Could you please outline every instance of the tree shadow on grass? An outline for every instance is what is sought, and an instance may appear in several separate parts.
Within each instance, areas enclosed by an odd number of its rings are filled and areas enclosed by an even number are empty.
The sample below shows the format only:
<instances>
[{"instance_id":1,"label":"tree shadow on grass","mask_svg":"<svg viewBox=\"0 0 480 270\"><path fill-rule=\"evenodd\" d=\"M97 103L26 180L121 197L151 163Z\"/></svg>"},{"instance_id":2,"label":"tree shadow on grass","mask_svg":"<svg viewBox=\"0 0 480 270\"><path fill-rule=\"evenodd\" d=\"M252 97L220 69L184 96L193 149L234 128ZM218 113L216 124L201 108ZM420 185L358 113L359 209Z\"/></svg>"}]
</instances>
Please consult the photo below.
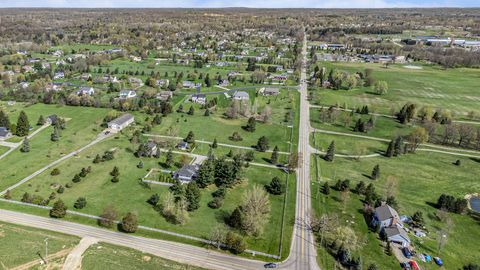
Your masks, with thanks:
<instances>
[{"instance_id":1,"label":"tree shadow on grass","mask_svg":"<svg viewBox=\"0 0 480 270\"><path fill-rule=\"evenodd\" d=\"M226 210L221 209L215 213L215 219L220 223L224 223L226 224L228 219L230 216L230 212L226 211Z\"/></svg>"},{"instance_id":2,"label":"tree shadow on grass","mask_svg":"<svg viewBox=\"0 0 480 270\"><path fill-rule=\"evenodd\" d=\"M469 159L475 162L480 163L480 158L474 158L472 157Z\"/></svg>"}]
</instances>

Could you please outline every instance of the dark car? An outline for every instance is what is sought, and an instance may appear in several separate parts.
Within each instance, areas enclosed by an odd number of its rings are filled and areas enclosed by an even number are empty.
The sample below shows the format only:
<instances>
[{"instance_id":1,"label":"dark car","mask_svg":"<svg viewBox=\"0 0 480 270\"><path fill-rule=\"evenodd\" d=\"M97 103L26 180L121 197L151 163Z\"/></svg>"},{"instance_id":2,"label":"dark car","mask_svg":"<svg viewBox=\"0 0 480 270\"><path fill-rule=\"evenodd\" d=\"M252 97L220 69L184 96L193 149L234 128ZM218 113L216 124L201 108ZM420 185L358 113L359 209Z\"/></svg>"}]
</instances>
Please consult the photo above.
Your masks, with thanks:
<instances>
[{"instance_id":1,"label":"dark car","mask_svg":"<svg viewBox=\"0 0 480 270\"><path fill-rule=\"evenodd\" d=\"M277 264L275 263L268 263L263 266L266 268L277 268Z\"/></svg>"},{"instance_id":2,"label":"dark car","mask_svg":"<svg viewBox=\"0 0 480 270\"><path fill-rule=\"evenodd\" d=\"M406 258L410 259L412 256L412 254L410 250L406 247L405 246L402 250L403 253Z\"/></svg>"},{"instance_id":3,"label":"dark car","mask_svg":"<svg viewBox=\"0 0 480 270\"><path fill-rule=\"evenodd\" d=\"M407 262L401 262L400 265L402 268L403 269L407 269L405 270L410 269L411 269L409 263Z\"/></svg>"}]
</instances>

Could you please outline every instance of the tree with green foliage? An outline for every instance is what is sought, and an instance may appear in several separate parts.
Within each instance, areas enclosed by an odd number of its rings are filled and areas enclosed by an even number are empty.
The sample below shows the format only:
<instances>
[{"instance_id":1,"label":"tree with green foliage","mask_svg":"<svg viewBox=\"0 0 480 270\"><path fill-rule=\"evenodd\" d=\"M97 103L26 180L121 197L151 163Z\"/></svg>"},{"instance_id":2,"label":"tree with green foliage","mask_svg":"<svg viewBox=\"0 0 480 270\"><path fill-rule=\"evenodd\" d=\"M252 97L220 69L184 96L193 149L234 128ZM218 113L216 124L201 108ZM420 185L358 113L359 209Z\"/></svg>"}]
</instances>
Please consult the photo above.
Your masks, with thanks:
<instances>
[{"instance_id":1,"label":"tree with green foliage","mask_svg":"<svg viewBox=\"0 0 480 270\"><path fill-rule=\"evenodd\" d=\"M27 136L29 133L30 126L29 122L28 117L24 111L21 111L18 118L16 128L16 135L20 137Z\"/></svg>"},{"instance_id":2,"label":"tree with green foliage","mask_svg":"<svg viewBox=\"0 0 480 270\"><path fill-rule=\"evenodd\" d=\"M198 186L195 181L193 181L189 183L188 184L185 191L185 198L187 202L187 211L193 211L199 208L200 204L200 199L201 195L200 190Z\"/></svg>"},{"instance_id":3,"label":"tree with green foliage","mask_svg":"<svg viewBox=\"0 0 480 270\"><path fill-rule=\"evenodd\" d=\"M118 215L116 210L114 206L112 205L107 205L103 210L101 215L100 213L100 219L98 219L98 221L99 225L108 228L112 228L115 223L117 219Z\"/></svg>"},{"instance_id":4,"label":"tree with green foliage","mask_svg":"<svg viewBox=\"0 0 480 270\"><path fill-rule=\"evenodd\" d=\"M360 195L361 195L365 194L366 190L365 182L361 181L359 182L358 182L355 188L355 192Z\"/></svg>"},{"instance_id":5,"label":"tree with green foliage","mask_svg":"<svg viewBox=\"0 0 480 270\"><path fill-rule=\"evenodd\" d=\"M272 178L271 182L267 185L266 186L266 190L270 193L274 195L280 195L284 193L285 191L285 186L281 181L279 177L276 176Z\"/></svg>"},{"instance_id":6,"label":"tree with green foliage","mask_svg":"<svg viewBox=\"0 0 480 270\"><path fill-rule=\"evenodd\" d=\"M158 194L156 193L152 195L151 196L147 201L147 202L153 206L156 206L158 203L160 198Z\"/></svg>"},{"instance_id":7,"label":"tree with green foliage","mask_svg":"<svg viewBox=\"0 0 480 270\"><path fill-rule=\"evenodd\" d=\"M198 185L200 188L204 188L213 183L215 179L215 170L214 166L213 161L209 160L206 160L200 167L197 174L197 178L195 180Z\"/></svg>"},{"instance_id":8,"label":"tree with green foliage","mask_svg":"<svg viewBox=\"0 0 480 270\"><path fill-rule=\"evenodd\" d=\"M52 208L49 213L50 216L54 218L64 218L67 212L67 208L64 203L61 199L58 199L54 204Z\"/></svg>"},{"instance_id":9,"label":"tree with green foliage","mask_svg":"<svg viewBox=\"0 0 480 270\"><path fill-rule=\"evenodd\" d=\"M269 143L267 138L265 136L261 136L263 137L260 137L257 143L256 148L258 151L263 152L267 151L269 147Z\"/></svg>"},{"instance_id":10,"label":"tree with green foliage","mask_svg":"<svg viewBox=\"0 0 480 270\"><path fill-rule=\"evenodd\" d=\"M27 136L23 141L22 143L22 147L21 147L20 151L24 153L30 152L29 138L28 140Z\"/></svg>"},{"instance_id":11,"label":"tree with green foliage","mask_svg":"<svg viewBox=\"0 0 480 270\"><path fill-rule=\"evenodd\" d=\"M153 119L152 124L157 125L161 124L162 122L162 116L160 114L156 114L154 118Z\"/></svg>"},{"instance_id":12,"label":"tree with green foliage","mask_svg":"<svg viewBox=\"0 0 480 270\"><path fill-rule=\"evenodd\" d=\"M184 141L190 144L194 144L195 142L195 137L193 131L189 131L189 134L188 132L186 139L185 137Z\"/></svg>"},{"instance_id":13,"label":"tree with green foliage","mask_svg":"<svg viewBox=\"0 0 480 270\"><path fill-rule=\"evenodd\" d=\"M376 180L380 177L380 169L379 164L376 164L373 169L371 175L371 179Z\"/></svg>"},{"instance_id":14,"label":"tree with green foliage","mask_svg":"<svg viewBox=\"0 0 480 270\"><path fill-rule=\"evenodd\" d=\"M325 182L323 185L323 192L325 195L329 195L330 193L330 184L329 186L328 182Z\"/></svg>"},{"instance_id":15,"label":"tree with green foliage","mask_svg":"<svg viewBox=\"0 0 480 270\"><path fill-rule=\"evenodd\" d=\"M325 160L329 162L332 162L334 160L335 152L335 141L332 141L329 146L327 150L327 152L324 157L324 161Z\"/></svg>"},{"instance_id":16,"label":"tree with green foliage","mask_svg":"<svg viewBox=\"0 0 480 270\"><path fill-rule=\"evenodd\" d=\"M207 72L205 79L204 78L205 86L207 87L211 87L212 83L209 75Z\"/></svg>"},{"instance_id":17,"label":"tree with green foliage","mask_svg":"<svg viewBox=\"0 0 480 270\"><path fill-rule=\"evenodd\" d=\"M51 141L55 142L59 140L60 138L60 134L58 129L55 125L53 132L51 134Z\"/></svg>"},{"instance_id":18,"label":"tree with green foliage","mask_svg":"<svg viewBox=\"0 0 480 270\"><path fill-rule=\"evenodd\" d=\"M119 177L120 173L119 172L119 168L116 166L115 165L113 169L110 173L110 174L112 177L111 181L114 183L120 182L119 181Z\"/></svg>"},{"instance_id":19,"label":"tree with green foliage","mask_svg":"<svg viewBox=\"0 0 480 270\"><path fill-rule=\"evenodd\" d=\"M400 136L398 136L395 141L394 147L394 151L393 155L395 156L399 156L403 154L403 138Z\"/></svg>"},{"instance_id":20,"label":"tree with green foliage","mask_svg":"<svg viewBox=\"0 0 480 270\"><path fill-rule=\"evenodd\" d=\"M72 180L72 182L77 183L81 181L81 178L79 174L75 174Z\"/></svg>"},{"instance_id":21,"label":"tree with green foliage","mask_svg":"<svg viewBox=\"0 0 480 270\"><path fill-rule=\"evenodd\" d=\"M210 116L210 112L208 108L207 108L204 113L204 116L208 116L206 117Z\"/></svg>"},{"instance_id":22,"label":"tree with green foliage","mask_svg":"<svg viewBox=\"0 0 480 270\"><path fill-rule=\"evenodd\" d=\"M0 110L0 127L4 127L8 129L9 129L11 125L10 122L8 115L1 109Z\"/></svg>"},{"instance_id":23,"label":"tree with green foliage","mask_svg":"<svg viewBox=\"0 0 480 270\"><path fill-rule=\"evenodd\" d=\"M218 146L217 140L215 137L214 140L211 146L211 148L216 149Z\"/></svg>"},{"instance_id":24,"label":"tree with green foliage","mask_svg":"<svg viewBox=\"0 0 480 270\"><path fill-rule=\"evenodd\" d=\"M256 119L254 117L250 117L248 120L247 125L244 127L246 131L253 132L256 130Z\"/></svg>"},{"instance_id":25,"label":"tree with green foliage","mask_svg":"<svg viewBox=\"0 0 480 270\"><path fill-rule=\"evenodd\" d=\"M87 205L87 201L86 200L84 197L80 197L75 201L74 206L74 208L78 209L82 209Z\"/></svg>"},{"instance_id":26,"label":"tree with green foliage","mask_svg":"<svg viewBox=\"0 0 480 270\"><path fill-rule=\"evenodd\" d=\"M129 211L123 219L122 218L121 227L122 231L129 233L135 233L138 228L138 222L137 217L134 213L130 212Z\"/></svg>"},{"instance_id":27,"label":"tree with green foliage","mask_svg":"<svg viewBox=\"0 0 480 270\"><path fill-rule=\"evenodd\" d=\"M165 163L167 167L171 167L171 166L173 163L173 153L171 149L169 149L166 155L166 159Z\"/></svg>"},{"instance_id":28,"label":"tree with green foliage","mask_svg":"<svg viewBox=\"0 0 480 270\"><path fill-rule=\"evenodd\" d=\"M194 115L194 110L193 106L190 106L189 111L186 113L189 115Z\"/></svg>"},{"instance_id":29,"label":"tree with green foliage","mask_svg":"<svg viewBox=\"0 0 480 270\"><path fill-rule=\"evenodd\" d=\"M388 83L385 81L376 81L374 85L374 90L378 95L382 95L387 93L388 91Z\"/></svg>"},{"instance_id":30,"label":"tree with green foliage","mask_svg":"<svg viewBox=\"0 0 480 270\"><path fill-rule=\"evenodd\" d=\"M385 153L385 156L388 157L392 157L394 156L395 142L392 140L391 140Z\"/></svg>"},{"instance_id":31,"label":"tree with green foliage","mask_svg":"<svg viewBox=\"0 0 480 270\"><path fill-rule=\"evenodd\" d=\"M235 254L239 254L243 253L246 249L246 244L242 237L239 235L231 231L229 231L226 236L226 244L229 248L231 252Z\"/></svg>"},{"instance_id":32,"label":"tree with green foliage","mask_svg":"<svg viewBox=\"0 0 480 270\"><path fill-rule=\"evenodd\" d=\"M277 146L275 146L273 150L271 155L270 162L272 164L277 164L278 162L278 154L279 150Z\"/></svg>"},{"instance_id":33,"label":"tree with green foliage","mask_svg":"<svg viewBox=\"0 0 480 270\"><path fill-rule=\"evenodd\" d=\"M38 120L37 122L37 126L41 126L45 124L46 122L43 116L44 115L40 115Z\"/></svg>"},{"instance_id":34,"label":"tree with green foliage","mask_svg":"<svg viewBox=\"0 0 480 270\"><path fill-rule=\"evenodd\" d=\"M99 154L97 154L94 159L93 162L95 164L99 163L103 160L102 159Z\"/></svg>"}]
</instances>

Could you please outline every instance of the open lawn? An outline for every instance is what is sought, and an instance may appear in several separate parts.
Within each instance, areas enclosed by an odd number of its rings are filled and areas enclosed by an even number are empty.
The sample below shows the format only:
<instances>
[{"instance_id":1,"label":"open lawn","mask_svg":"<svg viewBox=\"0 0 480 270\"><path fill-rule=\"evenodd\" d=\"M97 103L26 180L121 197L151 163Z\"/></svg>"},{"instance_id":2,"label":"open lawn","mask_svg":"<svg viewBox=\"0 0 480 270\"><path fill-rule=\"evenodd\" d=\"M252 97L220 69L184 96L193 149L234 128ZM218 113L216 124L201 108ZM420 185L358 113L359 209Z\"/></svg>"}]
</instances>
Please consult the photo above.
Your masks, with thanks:
<instances>
[{"instance_id":1,"label":"open lawn","mask_svg":"<svg viewBox=\"0 0 480 270\"><path fill-rule=\"evenodd\" d=\"M30 152L24 154L19 150L11 153L0 161L1 167L9 169L0 171L0 191L15 183L62 156L75 150L89 143L104 129L100 127L103 118L109 110L105 109L60 106L52 105L36 104L34 105L22 108L27 114L33 126L35 125L38 118L41 115L47 116L53 114L69 119L66 124L66 129L62 131L60 140L56 142L52 142L50 138L53 127L49 127L35 135L30 141ZM15 115L12 111L10 119L16 119Z\"/></svg>"},{"instance_id":2,"label":"open lawn","mask_svg":"<svg viewBox=\"0 0 480 270\"><path fill-rule=\"evenodd\" d=\"M0 146L0 156L9 150L9 148L8 147Z\"/></svg>"},{"instance_id":3,"label":"open lawn","mask_svg":"<svg viewBox=\"0 0 480 270\"><path fill-rule=\"evenodd\" d=\"M372 182L381 196L394 195L399 203L399 215L412 215L416 211L422 211L429 234L426 238L416 238L413 234L409 234L418 252L424 252L434 256L441 256L447 269L456 269L465 263L478 261L477 244L480 240L478 232L479 221L478 217L449 213L448 216L452 219L453 225L447 237L447 242L442 251L438 251L437 235L440 230L446 230L447 225L436 217L437 209L433 206L442 192L457 197L462 197L469 193L478 192L480 185L476 179L480 172L479 161L467 158L461 158L461 167L451 164L457 159L447 155L432 153L419 152L395 158L378 157L354 160L337 157L331 164L318 157L318 165L321 185L327 180L332 186L336 180L350 179L352 189L360 181L364 181L367 185ZM317 214L327 213L331 214L338 213L341 224L348 224L347 219L355 222L351 225L362 244L355 252L361 254L365 268L370 263L374 261L382 269L391 269L394 261L387 256L382 254L383 250L375 235L368 232L365 222L360 212L363 207L359 197L351 193L344 204L339 193L333 190L329 196L319 193L320 189L314 181L312 189L313 205ZM325 249L319 249L319 260L323 266L328 268L333 262L331 257L325 254ZM374 181L368 177L376 164L380 164L381 178Z\"/></svg>"},{"instance_id":4,"label":"open lawn","mask_svg":"<svg viewBox=\"0 0 480 270\"><path fill-rule=\"evenodd\" d=\"M407 102L415 103L419 106L429 105L435 108L452 110L459 117L473 111L480 115L480 94L479 90L480 73L479 69L459 68L445 70L439 66L425 65L419 65L423 69L409 69L400 64L390 65L386 70L382 64L364 63L339 63L319 62L318 65L329 70L333 68L351 73L362 72L367 68L372 69L372 77L376 80L382 80L387 82L389 87L388 93L382 96L376 95L371 87L358 87L351 90L334 90L326 89L314 90L316 103L328 106L338 104L342 107L345 103L349 108L367 105L378 112L389 114L392 108L399 109Z\"/></svg>"},{"instance_id":5,"label":"open lawn","mask_svg":"<svg viewBox=\"0 0 480 270\"><path fill-rule=\"evenodd\" d=\"M38 253L45 257L45 239L48 239L48 249L49 255L54 254L60 251L71 249L78 243L79 239L75 237L39 229L27 227L0 222L0 250L0 266L4 269L10 269L32 261L40 259Z\"/></svg>"},{"instance_id":6,"label":"open lawn","mask_svg":"<svg viewBox=\"0 0 480 270\"><path fill-rule=\"evenodd\" d=\"M291 103L288 94L295 100L297 99L297 93L293 91L282 90L282 95L276 98L260 97L256 97L254 104L257 104L258 112L261 112L268 102L272 110L272 116L271 123L266 123L257 122L255 132L247 132L242 127L246 125L248 119L240 116L238 119L228 119L223 115L226 109L220 106L216 109L212 110L209 117L204 116L204 109L200 109L199 104L183 103L184 113L179 113L175 112L163 118L161 125L154 127L150 133L164 135L186 137L189 131L193 131L195 135L195 139L212 141L216 138L219 143L222 143L249 147L255 145L261 136L266 136L269 141L270 149L273 149L275 145L278 146L280 151L288 151L291 128L287 127L290 123L284 123L286 113L297 103L295 101ZM236 130L244 140L238 142L228 139ZM186 114L191 105L195 108L195 115L190 115ZM294 112L297 109L293 108Z\"/></svg>"},{"instance_id":7,"label":"open lawn","mask_svg":"<svg viewBox=\"0 0 480 270\"><path fill-rule=\"evenodd\" d=\"M45 198L55 191L58 184L72 183L73 187L55 196L62 199L70 209L74 209L73 205L76 199L82 196L87 199L87 207L77 211L95 215L99 215L104 207L110 204L114 205L122 217L127 211L132 211L138 214L140 225L163 229L198 237L207 237L214 226L224 223L224 219L242 200L242 194L254 185L266 185L275 175L285 180L285 174L276 169L255 167L251 166L245 170L243 177L244 181L233 189L228 191L223 208L213 210L206 205L212 198L211 194L216 188L212 186L202 191L201 208L190 214L190 220L183 226L171 224L152 207L145 202L152 194L157 193L162 197L168 192L168 187L153 185L149 186L139 183L139 179L145 175L150 168L160 168L159 162L165 161L165 154L158 160L154 158L143 158L144 166L141 170L136 167L140 159L134 156L131 148L137 148L130 145L127 138L122 135L117 139L112 139L102 142L71 159L59 165L60 175L52 177L48 170L12 192L13 198L19 201L25 192L39 195ZM248 248L272 254L278 254L279 236L280 236L284 196L270 196L272 212L264 234L259 238L247 237ZM96 154L115 148L115 160L94 164L92 160ZM75 184L71 180L80 169L88 166L92 167L91 173L80 182ZM289 188L288 207L292 209L295 201L294 190L295 175L289 175ZM109 172L117 165L120 170L120 182L112 184ZM294 219L294 212L289 209L287 213L285 227L287 231L291 230ZM287 232L284 245L288 245L290 240Z\"/></svg>"},{"instance_id":8,"label":"open lawn","mask_svg":"<svg viewBox=\"0 0 480 270\"><path fill-rule=\"evenodd\" d=\"M339 154L356 156L359 155L365 155L383 153L385 152L389 144L385 142L376 141L372 140L365 140L344 136L339 136L327 134L319 133L312 133L310 137L311 145L320 151L326 152L328 148L332 141L335 141L335 153Z\"/></svg>"},{"instance_id":9,"label":"open lawn","mask_svg":"<svg viewBox=\"0 0 480 270\"><path fill-rule=\"evenodd\" d=\"M103 243L92 245L83 255L82 264L82 269L91 270L111 270L115 269L136 270L150 270L165 269L188 270L200 270L201 268L181 264L145 253L131 249L126 248Z\"/></svg>"}]
</instances>

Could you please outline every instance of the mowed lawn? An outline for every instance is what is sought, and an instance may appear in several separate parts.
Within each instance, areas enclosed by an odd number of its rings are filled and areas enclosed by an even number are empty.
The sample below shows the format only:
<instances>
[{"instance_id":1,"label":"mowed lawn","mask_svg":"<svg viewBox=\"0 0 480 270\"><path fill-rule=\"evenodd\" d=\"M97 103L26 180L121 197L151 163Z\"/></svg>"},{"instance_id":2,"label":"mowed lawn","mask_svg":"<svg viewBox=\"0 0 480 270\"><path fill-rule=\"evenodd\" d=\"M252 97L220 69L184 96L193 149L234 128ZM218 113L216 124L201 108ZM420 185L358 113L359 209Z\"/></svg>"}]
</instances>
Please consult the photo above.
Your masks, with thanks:
<instances>
[{"instance_id":1,"label":"mowed lawn","mask_svg":"<svg viewBox=\"0 0 480 270\"><path fill-rule=\"evenodd\" d=\"M272 109L271 123L256 122L256 131L252 132L245 131L242 127L246 125L248 119L241 116L237 119L228 119L223 115L225 111L225 107L217 106L217 110L212 110L209 117L204 116L204 109L200 109L199 104L183 103L184 113L179 113L175 112L163 118L161 125L154 127L150 133L164 135L177 136L185 138L190 131L193 131L196 139L203 140L212 141L216 138L218 142L228 144L251 147L256 145L259 138L263 136L267 137L271 150L277 145L280 151L288 151L291 129L284 121L286 114L291 107L295 111L296 102L290 102L290 98L286 95L291 95L294 101L298 95L295 91L288 92L283 90L281 96L268 98L266 97L256 97L253 103L257 104L258 112L262 112L263 108L268 104ZM238 132L244 140L236 142L229 139L233 132ZM186 113L191 106L195 107L195 112L193 116Z\"/></svg>"},{"instance_id":2,"label":"mowed lawn","mask_svg":"<svg viewBox=\"0 0 480 270\"><path fill-rule=\"evenodd\" d=\"M25 192L40 195L46 198L55 191L57 184L73 183L73 188L66 188L64 194L57 194L57 198L64 200L69 209L76 210L72 207L78 197L85 197L87 201L87 207L78 211L90 214L99 215L104 207L111 204L115 206L121 216L131 211L137 214L141 225L162 229L198 237L208 237L216 225L224 224L224 220L242 201L242 195L255 184L262 186L269 183L275 175L285 180L285 174L281 171L276 169L251 166L244 171L243 177L244 181L227 193L224 206L215 210L208 208L207 203L214 198L210 194L217 189L211 186L202 191L201 205L198 210L190 214L190 220L183 226L171 224L146 202L152 194L158 193L161 201L168 191L168 187L156 185L146 186L140 183L139 179L146 175L150 168L160 168L159 162L165 162L166 154L162 154L159 159L151 158L143 158L144 168L137 168L140 159L136 158L133 153L137 146L129 144L128 138L122 135L117 139L110 139L84 151L77 156L62 163L58 167L60 175L52 177L48 170L12 192L13 199L20 200ZM284 196L270 196L272 212L264 234L259 238L247 237L248 248L278 255L278 249L281 227ZM92 161L96 154L115 148L115 159L110 161L93 165ZM76 173L80 172L81 168L92 166L92 172L80 182L75 184L71 180ZM289 208L294 209L295 177L293 173L289 178L290 195L288 199ZM120 182L112 184L110 173L115 165L120 169ZM294 220L294 211L287 211L286 232L291 231ZM179 155L175 155L179 162Z\"/></svg>"},{"instance_id":3,"label":"mowed lawn","mask_svg":"<svg viewBox=\"0 0 480 270\"><path fill-rule=\"evenodd\" d=\"M388 148L388 143L379 141L362 139L354 138L346 136L342 136L319 133L312 133L310 137L311 145L320 151L326 152L328 148L332 141L335 141L335 153L339 154L355 156L359 155L382 154Z\"/></svg>"},{"instance_id":4,"label":"mowed lawn","mask_svg":"<svg viewBox=\"0 0 480 270\"><path fill-rule=\"evenodd\" d=\"M16 225L8 223L0 222L0 266L4 269L10 269L38 259L40 259L38 252L43 256L45 256L45 239L48 239L48 249L49 255L54 254L60 251L71 249L78 243L79 239L75 237L44 230Z\"/></svg>"},{"instance_id":5,"label":"mowed lawn","mask_svg":"<svg viewBox=\"0 0 480 270\"><path fill-rule=\"evenodd\" d=\"M332 185L338 180L350 179L352 188L360 181L364 181L367 185L373 183L379 195L394 194L399 204L399 215L412 215L416 211L422 211L429 233L427 237L420 239L410 234L418 252L424 252L434 256L441 256L447 269L456 269L463 264L471 262L478 262L478 243L480 239L478 232L479 220L473 216L448 213L453 221L454 226L448 235L447 243L441 252L438 251L437 235L440 230L445 230L446 225L438 220L436 216L437 209L432 206L437 200L440 194L444 193L463 198L467 194L477 192L480 188L478 177L480 171L479 160L467 158L460 158L462 166L456 166L452 163L459 158L435 153L420 152L395 158L378 157L354 160L337 157L331 164L318 157L318 163L320 175L320 184L327 180ZM339 213L338 208L346 212L339 215L344 224L353 218L355 222L354 229L360 240L376 238L366 231L366 225L360 213L362 206L361 199L352 193L349 198L346 207L334 197L341 197L334 191L326 199L324 194L317 195L319 188L313 183L313 205L317 213ZM382 255L383 249L376 240L373 245L370 240L357 252L362 255L364 267L375 260L379 266L384 265L379 269L391 269L390 260L386 255ZM380 165L381 178L374 181L368 177L376 164ZM320 249L320 261L330 259L323 259L325 256Z\"/></svg>"},{"instance_id":6,"label":"mowed lawn","mask_svg":"<svg viewBox=\"0 0 480 270\"><path fill-rule=\"evenodd\" d=\"M8 147L0 146L0 156L9 150L9 148Z\"/></svg>"},{"instance_id":7,"label":"mowed lawn","mask_svg":"<svg viewBox=\"0 0 480 270\"><path fill-rule=\"evenodd\" d=\"M103 109L80 107L72 107L52 105L37 104L30 106L24 106L9 114L10 122L16 122L16 118L20 110L24 110L26 113L32 126L35 126L40 115L46 117L52 114L56 114L61 117L67 118L66 129L62 131L60 140L56 142L52 142L50 138L54 127L49 127L36 134L30 141L30 152L26 153L22 153L19 149L11 153L0 161L1 167L6 169L0 170L0 191L15 183L39 169L67 154L91 142L104 129L100 125L104 116L108 113L109 109Z\"/></svg>"},{"instance_id":8,"label":"mowed lawn","mask_svg":"<svg viewBox=\"0 0 480 270\"><path fill-rule=\"evenodd\" d=\"M392 108L398 109L408 102L415 103L420 106L429 105L435 108L447 109L459 115L464 115L471 111L480 112L479 104L480 100L480 73L479 69L459 68L445 70L438 66L416 64L423 69L411 69L399 64L391 65L386 70L382 64L364 63L336 63L318 62L319 67L326 67L328 71L332 68L352 73L363 72L367 67L373 70L372 77L376 80L387 81L389 88L388 93L381 96L374 94L371 87L358 87L351 90L335 90L323 89L316 91L316 101L323 105L346 104L349 108L367 105L378 112L389 113Z\"/></svg>"},{"instance_id":9,"label":"mowed lawn","mask_svg":"<svg viewBox=\"0 0 480 270\"><path fill-rule=\"evenodd\" d=\"M135 250L103 243L99 243L92 246L83 253L82 265L82 269L91 270L109 270L113 269L136 270L142 269L147 270L169 269L184 270L200 270L204 268L195 267L178 263L165 259Z\"/></svg>"}]
</instances>

